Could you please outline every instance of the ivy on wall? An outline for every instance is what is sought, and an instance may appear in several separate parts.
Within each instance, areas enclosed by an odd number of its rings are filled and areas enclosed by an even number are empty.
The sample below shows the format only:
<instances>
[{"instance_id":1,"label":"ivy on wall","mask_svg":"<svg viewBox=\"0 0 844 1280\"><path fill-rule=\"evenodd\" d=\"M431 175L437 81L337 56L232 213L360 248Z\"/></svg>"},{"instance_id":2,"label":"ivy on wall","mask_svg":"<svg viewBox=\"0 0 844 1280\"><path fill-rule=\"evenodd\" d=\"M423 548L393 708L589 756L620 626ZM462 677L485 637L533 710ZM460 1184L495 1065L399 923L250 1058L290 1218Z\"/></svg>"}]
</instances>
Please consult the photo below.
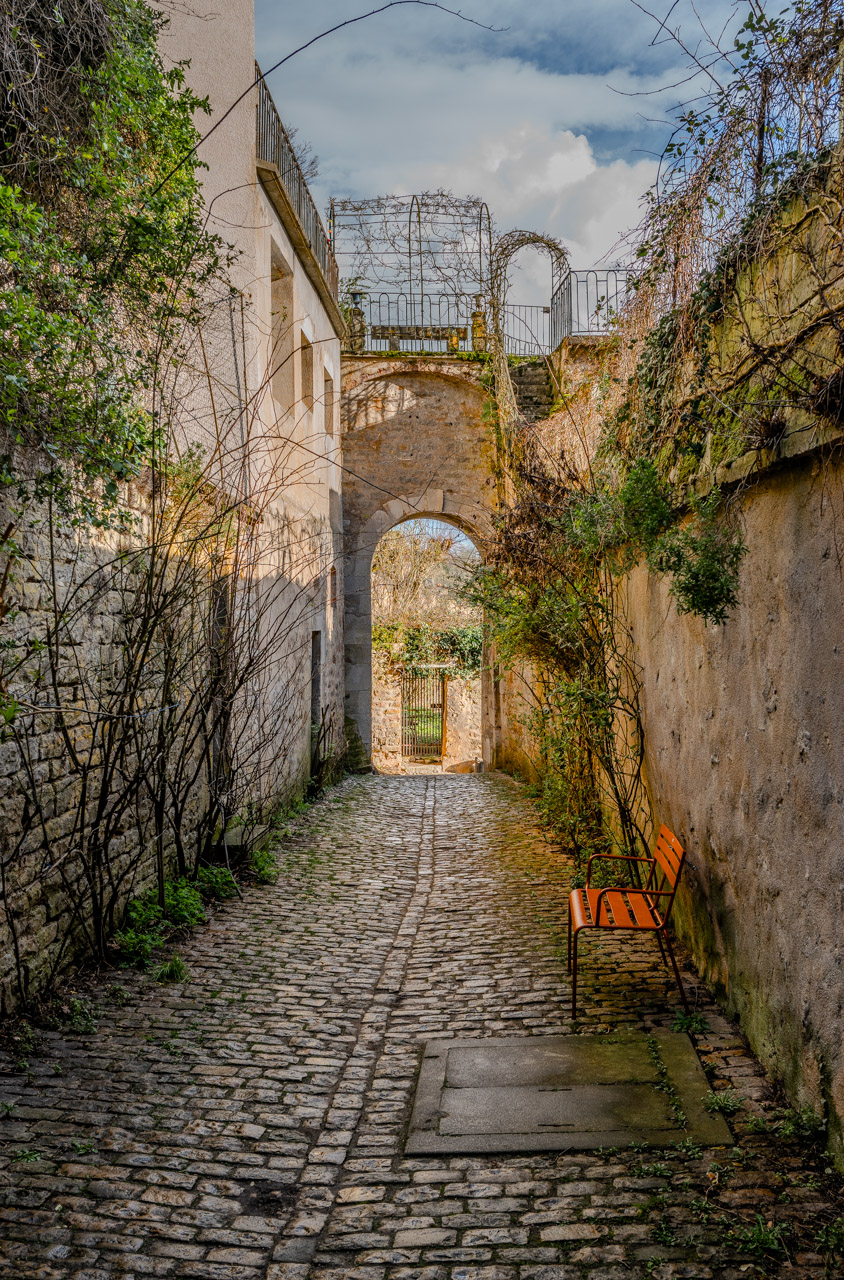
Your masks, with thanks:
<instances>
[{"instance_id":1,"label":"ivy on wall","mask_svg":"<svg viewBox=\"0 0 844 1280\"><path fill-rule=\"evenodd\" d=\"M194 114L208 108L186 87L183 67L165 68L157 48L164 17L140 0L74 0L60 9L44 2L6 6L0 24L4 55L6 112L0 134L0 306L6 319L0 335L0 429L3 435L1 480L21 501L48 496L74 521L103 523L117 508L119 485L154 460L157 435L165 430L152 408L163 359L178 360L180 329L196 322L199 291L221 266L221 244L206 233L195 160L176 167L197 142ZM15 461L16 446L38 449L40 465L20 468Z\"/></svg>"},{"instance_id":2,"label":"ivy on wall","mask_svg":"<svg viewBox=\"0 0 844 1280\"><path fill-rule=\"evenodd\" d=\"M643 745L636 652L623 611L624 577L636 563L667 579L678 611L721 627L740 603L740 568L745 549L740 520L741 483L733 483L728 464L744 458L743 480L770 463L788 432L816 432L819 418L842 422L841 335L844 330L844 215L841 202L840 51L842 0L798 1L772 17L756 6L730 49L713 49L713 63L724 69L706 100L681 108L643 223L632 238L637 264L627 303L613 326L592 385L573 394L551 360L560 409L549 424L527 425L517 411L500 332L493 333L501 510L492 553L473 578L474 600L483 605L501 661L529 663L530 722L539 755L541 800L552 828L577 856L617 843L630 853L648 846L653 822L642 776Z\"/></svg>"},{"instance_id":3,"label":"ivy on wall","mask_svg":"<svg viewBox=\"0 0 844 1280\"><path fill-rule=\"evenodd\" d=\"M376 623L372 630L373 649L386 655L390 666L395 671L402 670L412 674L431 664L446 664L450 674L458 678L472 678L479 674L482 666L483 628L480 623L439 628L424 624L407 627L399 623Z\"/></svg>"}]
</instances>

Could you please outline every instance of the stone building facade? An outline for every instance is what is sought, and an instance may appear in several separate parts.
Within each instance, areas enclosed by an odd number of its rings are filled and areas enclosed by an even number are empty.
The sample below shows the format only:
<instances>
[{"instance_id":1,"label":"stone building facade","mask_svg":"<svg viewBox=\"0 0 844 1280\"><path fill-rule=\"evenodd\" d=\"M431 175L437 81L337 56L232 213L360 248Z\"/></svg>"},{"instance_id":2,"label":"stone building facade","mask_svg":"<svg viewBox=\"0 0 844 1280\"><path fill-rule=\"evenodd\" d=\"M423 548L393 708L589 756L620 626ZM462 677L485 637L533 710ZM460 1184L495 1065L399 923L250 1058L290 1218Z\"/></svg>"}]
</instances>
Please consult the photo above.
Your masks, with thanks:
<instances>
[{"instance_id":1,"label":"stone building facade","mask_svg":"<svg viewBox=\"0 0 844 1280\"><path fill-rule=\"evenodd\" d=\"M359 355L344 357L342 418L345 473L344 486L346 708L368 751L372 745L371 560L379 539L387 530L412 517L433 517L463 530L483 554L497 497L493 439L485 408L490 400L481 379L485 365L451 355L390 357ZM491 666L485 661L481 692L483 757L491 765L495 751L494 694Z\"/></svg>"},{"instance_id":2,"label":"stone building facade","mask_svg":"<svg viewBox=\"0 0 844 1280\"><path fill-rule=\"evenodd\" d=\"M201 172L209 228L231 247L230 288L209 292L201 330L173 380L172 459L200 459L210 498L250 526L248 564L237 563L224 592L208 610L197 612L197 628L232 628L232 598L240 601L239 640L262 651L232 730L253 781L237 802L260 813L304 788L320 760L343 753L343 586L339 351L345 324L337 302L337 269L319 216L300 176L267 88L255 81L253 0L236 0L224 9L201 0L195 6L172 6L161 46L165 62L191 62L185 77L197 96L210 99L211 116L199 116ZM122 678L118 660L132 615L131 577L114 568L142 548L156 479L147 473L122 496L137 518L136 537L76 529L48 539L48 512L34 510L11 581L11 626L34 637L48 635L55 608L76 609L74 648L59 693L66 706L79 708L68 735L49 714L31 716L18 740L0 743L0 798L4 915L0 917L0 1008L8 1008L35 994L99 938L118 927L125 902L154 884L157 865L172 873L202 803L195 786L176 822L153 814L157 755L153 734L134 744L149 773L149 787L139 782L124 813L114 798L126 784L116 773L108 796L97 761L108 762L109 689ZM145 729L156 722L144 712L129 711Z\"/></svg>"},{"instance_id":3,"label":"stone building facade","mask_svg":"<svg viewBox=\"0 0 844 1280\"><path fill-rule=\"evenodd\" d=\"M211 228L237 251L231 272L239 294L236 321L243 374L243 398L250 416L249 455L250 491L264 495L262 513L267 535L265 576L274 601L265 624L279 640L267 691L268 711L278 726L271 755L280 761L273 788L277 793L304 785L311 766L313 717L323 730L323 750L339 754L343 747L343 661L342 448L340 428L340 348L345 325L338 303L337 267L320 218L286 138L267 85L256 82L253 0L237 0L222 9L208 0L172 10L163 48L172 61L191 60L187 78L197 95L209 97L212 114L197 123L208 136L197 152L208 168L202 177ZM209 406L205 406L205 419L191 426L208 431Z\"/></svg>"}]
</instances>

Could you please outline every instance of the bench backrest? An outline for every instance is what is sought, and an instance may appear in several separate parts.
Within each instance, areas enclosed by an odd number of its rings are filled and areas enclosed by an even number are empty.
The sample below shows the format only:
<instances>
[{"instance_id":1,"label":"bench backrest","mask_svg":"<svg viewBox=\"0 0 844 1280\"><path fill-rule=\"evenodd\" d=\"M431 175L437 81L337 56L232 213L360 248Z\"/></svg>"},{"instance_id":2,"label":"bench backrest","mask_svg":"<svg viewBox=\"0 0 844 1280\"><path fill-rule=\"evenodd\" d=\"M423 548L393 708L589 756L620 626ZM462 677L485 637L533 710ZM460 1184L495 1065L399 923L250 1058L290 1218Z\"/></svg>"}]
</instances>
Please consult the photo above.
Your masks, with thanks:
<instances>
[{"instance_id":1,"label":"bench backrest","mask_svg":"<svg viewBox=\"0 0 844 1280\"><path fill-rule=\"evenodd\" d=\"M648 879L647 888L654 891L669 892L671 896L657 899L659 912L663 919L667 919L681 874L685 858L685 850L675 835L663 824L660 828L654 849L652 867Z\"/></svg>"}]
</instances>

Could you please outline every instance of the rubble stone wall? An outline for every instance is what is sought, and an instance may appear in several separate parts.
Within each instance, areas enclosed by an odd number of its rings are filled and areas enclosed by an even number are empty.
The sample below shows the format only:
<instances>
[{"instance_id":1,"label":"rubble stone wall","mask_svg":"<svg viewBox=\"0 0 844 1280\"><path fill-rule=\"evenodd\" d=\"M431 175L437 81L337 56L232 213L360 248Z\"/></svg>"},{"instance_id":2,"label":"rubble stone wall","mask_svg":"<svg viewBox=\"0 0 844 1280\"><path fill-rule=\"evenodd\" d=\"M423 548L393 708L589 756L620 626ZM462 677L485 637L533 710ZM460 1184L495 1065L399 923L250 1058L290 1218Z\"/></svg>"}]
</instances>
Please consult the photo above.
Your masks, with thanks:
<instances>
[{"instance_id":1,"label":"rubble stone wall","mask_svg":"<svg viewBox=\"0 0 844 1280\"><path fill-rule=\"evenodd\" d=\"M399 773L406 764L401 749L401 678L391 669L384 653L373 649L372 718L372 763L379 772ZM444 770L455 770L460 766L474 766L475 761L482 758L481 721L481 677L461 678L449 676L447 686L446 750L442 763Z\"/></svg>"}]
</instances>

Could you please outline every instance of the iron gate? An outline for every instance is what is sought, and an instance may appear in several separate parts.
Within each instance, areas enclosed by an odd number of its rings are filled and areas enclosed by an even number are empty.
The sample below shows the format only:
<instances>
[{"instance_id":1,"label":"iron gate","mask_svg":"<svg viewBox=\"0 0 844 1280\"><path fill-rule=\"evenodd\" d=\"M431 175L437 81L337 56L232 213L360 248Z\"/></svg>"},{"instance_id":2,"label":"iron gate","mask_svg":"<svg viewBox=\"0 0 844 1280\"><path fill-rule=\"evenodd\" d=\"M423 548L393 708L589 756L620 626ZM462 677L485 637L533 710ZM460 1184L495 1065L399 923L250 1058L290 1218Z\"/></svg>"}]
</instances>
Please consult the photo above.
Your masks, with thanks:
<instances>
[{"instance_id":1,"label":"iron gate","mask_svg":"<svg viewBox=\"0 0 844 1280\"><path fill-rule=\"evenodd\" d=\"M401 680L401 711L402 755L408 759L441 761L444 753L446 729L446 675L442 670L418 674L403 674Z\"/></svg>"}]
</instances>

